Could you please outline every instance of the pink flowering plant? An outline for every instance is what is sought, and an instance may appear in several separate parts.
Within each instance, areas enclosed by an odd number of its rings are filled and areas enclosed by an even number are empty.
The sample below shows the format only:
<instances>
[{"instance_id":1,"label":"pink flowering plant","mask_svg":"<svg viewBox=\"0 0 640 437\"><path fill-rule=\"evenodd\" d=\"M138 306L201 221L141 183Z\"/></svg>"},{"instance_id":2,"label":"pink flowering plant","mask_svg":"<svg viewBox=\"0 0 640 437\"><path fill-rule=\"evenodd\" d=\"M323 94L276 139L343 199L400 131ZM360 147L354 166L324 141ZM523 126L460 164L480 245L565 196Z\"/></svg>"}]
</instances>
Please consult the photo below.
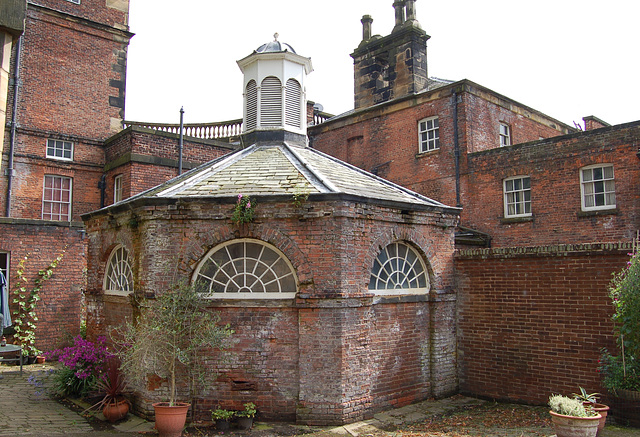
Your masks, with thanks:
<instances>
[{"instance_id":1,"label":"pink flowering plant","mask_svg":"<svg viewBox=\"0 0 640 437\"><path fill-rule=\"evenodd\" d=\"M640 391L640 256L636 250L631 255L626 267L614 275L609 290L614 310L612 317L619 353L614 356L604 349L601 357L599 370L603 377L603 385L611 390L622 389Z\"/></svg>"},{"instance_id":2,"label":"pink flowering plant","mask_svg":"<svg viewBox=\"0 0 640 437\"><path fill-rule=\"evenodd\" d=\"M255 210L255 203L251 200L250 196L244 196L243 194L239 194L231 217L232 222L238 225L251 222L254 220Z\"/></svg>"},{"instance_id":3,"label":"pink flowering plant","mask_svg":"<svg viewBox=\"0 0 640 437\"><path fill-rule=\"evenodd\" d=\"M105 337L98 337L95 343L78 336L73 339L73 345L53 351L45 355L49 358L58 360L62 365L54 377L54 391L61 396L84 396L93 389L106 370L107 364L112 355L107 349Z\"/></svg>"}]
</instances>

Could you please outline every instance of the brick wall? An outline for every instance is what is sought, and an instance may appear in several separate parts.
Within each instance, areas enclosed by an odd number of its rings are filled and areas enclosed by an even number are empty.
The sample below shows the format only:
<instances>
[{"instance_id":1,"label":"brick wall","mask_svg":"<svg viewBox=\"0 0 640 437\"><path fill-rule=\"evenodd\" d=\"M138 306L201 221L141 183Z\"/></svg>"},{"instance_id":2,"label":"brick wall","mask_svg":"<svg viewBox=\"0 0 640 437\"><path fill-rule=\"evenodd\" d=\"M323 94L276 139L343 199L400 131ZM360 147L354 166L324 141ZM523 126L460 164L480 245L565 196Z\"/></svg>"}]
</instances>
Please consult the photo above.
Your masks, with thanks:
<instances>
[{"instance_id":1,"label":"brick wall","mask_svg":"<svg viewBox=\"0 0 640 437\"><path fill-rule=\"evenodd\" d=\"M106 142L104 151L106 162L106 187L105 206L113 203L114 178L118 175L123 175L123 199L127 198L165 182L178 175L179 143L179 136L175 134L136 127L130 127L111 138ZM183 137L183 172L236 150L229 144L220 141Z\"/></svg>"},{"instance_id":2,"label":"brick wall","mask_svg":"<svg viewBox=\"0 0 640 437\"><path fill-rule=\"evenodd\" d=\"M572 243L629 241L635 236L640 212L640 180L639 161L636 155L640 136L640 121L571 135L476 153L468 154L468 193L463 204L462 224L492 235L492 246L499 247ZM580 169L585 166L600 163L614 165L616 209L594 212L581 212ZM503 179L514 176L529 176L531 181L531 218L504 219Z\"/></svg>"},{"instance_id":3,"label":"brick wall","mask_svg":"<svg viewBox=\"0 0 640 437\"><path fill-rule=\"evenodd\" d=\"M437 211L416 212L411 223L406 222L401 211L392 208L342 201L314 201L310 198L302 209L289 203L257 199L257 217L255 222L239 228L229 223L233 199L216 203L182 202L178 205L135 205L133 211L115 207L111 216L95 213L86 220L89 239L88 260L88 330L91 337L110 330L118 318L127 313L128 301L105 298L102 294L102 280L108 255L118 243L128 247L134 259L134 280L138 293L150 295L160 292L178 278L189 279L198 263L211 248L235 238L255 238L273 245L284 253L295 269L299 286L296 300L275 301L243 301L213 300L210 305L236 332L229 360L217 363L212 355L212 369L219 372L218 378L207 383L208 391L198 402L199 415L205 418L213 404L235 409L250 399L257 404L262 418L272 420L293 420L313 424L343 423L370 417L376 411L454 392L457 388L454 317L455 299L452 262L454 217ZM395 240L408 240L424 252L432 273L432 289L429 295L391 297L374 297L367 290L372 263L381 249ZM148 398L157 398L164 388L161 383L156 390L143 394Z\"/></svg>"},{"instance_id":4,"label":"brick wall","mask_svg":"<svg viewBox=\"0 0 640 437\"><path fill-rule=\"evenodd\" d=\"M38 319L36 333L36 347L44 351L48 351L68 344L68 340L79 333L81 316L84 303L83 295L84 283L85 249L81 224L77 223L33 222L26 220L0 218L0 233L4 236L0 240L0 251L8 252L10 259L9 287L12 292L16 284L15 272L19 262L28 254L28 259L25 265L25 275L28 280L27 289L32 289L38 271L45 268L66 248L63 258L54 271L53 275L44 285L40 293L41 299L36 308ZM11 309L15 311L15 305L10 304Z\"/></svg>"},{"instance_id":5,"label":"brick wall","mask_svg":"<svg viewBox=\"0 0 640 437\"><path fill-rule=\"evenodd\" d=\"M590 392L603 392L597 371L600 348L614 346L611 321L612 307L607 293L612 272L616 272L626 265L632 244L593 244L474 250L457 252L455 261L459 295L458 326L460 377L460 392L485 398L544 404L552 393L572 394L581 386Z\"/></svg>"}]
</instances>

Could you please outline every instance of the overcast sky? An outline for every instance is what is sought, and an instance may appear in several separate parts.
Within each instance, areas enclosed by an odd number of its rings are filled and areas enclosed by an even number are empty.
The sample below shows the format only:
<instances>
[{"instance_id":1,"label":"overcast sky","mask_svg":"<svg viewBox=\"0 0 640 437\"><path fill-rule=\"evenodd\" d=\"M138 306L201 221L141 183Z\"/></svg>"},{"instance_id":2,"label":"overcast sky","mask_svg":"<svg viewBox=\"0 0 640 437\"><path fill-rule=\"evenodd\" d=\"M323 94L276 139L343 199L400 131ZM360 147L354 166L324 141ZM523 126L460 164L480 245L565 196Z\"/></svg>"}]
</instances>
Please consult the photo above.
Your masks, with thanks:
<instances>
[{"instance_id":1,"label":"overcast sky","mask_svg":"<svg viewBox=\"0 0 640 437\"><path fill-rule=\"evenodd\" d=\"M133 36L128 52L126 120L178 123L180 106L185 108L185 123L224 121L242 117L242 76L236 62L273 38L275 32L300 55L311 58L314 70L307 79L307 99L323 104L325 112L338 114L353 108L353 62L350 55L362 39L361 17L366 13L373 17L373 34L388 35L394 26L393 0L131 0L129 25ZM604 2L593 0L416 0L417 19L431 38L428 42L428 75L454 80L468 79L568 124L581 123L584 116L593 115L611 124L640 120L640 0L611 0Z\"/></svg>"}]
</instances>

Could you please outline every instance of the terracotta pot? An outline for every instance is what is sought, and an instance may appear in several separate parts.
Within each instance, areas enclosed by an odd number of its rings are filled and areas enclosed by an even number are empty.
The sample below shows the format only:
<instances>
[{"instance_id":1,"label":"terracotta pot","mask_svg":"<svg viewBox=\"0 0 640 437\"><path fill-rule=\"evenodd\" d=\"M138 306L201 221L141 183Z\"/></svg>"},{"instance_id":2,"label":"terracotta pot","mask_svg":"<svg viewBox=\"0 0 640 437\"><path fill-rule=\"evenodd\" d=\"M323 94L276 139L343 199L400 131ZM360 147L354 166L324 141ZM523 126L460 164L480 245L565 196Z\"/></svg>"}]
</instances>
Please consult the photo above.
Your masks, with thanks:
<instances>
[{"instance_id":1,"label":"terracotta pot","mask_svg":"<svg viewBox=\"0 0 640 437\"><path fill-rule=\"evenodd\" d=\"M598 427L597 436L599 436L606 423L606 419L609 410L609 406L602 404L586 402L583 404L586 406L590 406L594 411L602 416L599 423Z\"/></svg>"},{"instance_id":2,"label":"terracotta pot","mask_svg":"<svg viewBox=\"0 0 640 437\"><path fill-rule=\"evenodd\" d=\"M45 363L46 359L44 356L37 356L36 359L36 364L41 364Z\"/></svg>"},{"instance_id":3,"label":"terracotta pot","mask_svg":"<svg viewBox=\"0 0 640 437\"><path fill-rule=\"evenodd\" d=\"M114 403L110 403L105 406L102 411L103 414L108 421L113 423L126 417L129 411L130 407L128 400L124 398L119 399Z\"/></svg>"},{"instance_id":4,"label":"terracotta pot","mask_svg":"<svg viewBox=\"0 0 640 437\"><path fill-rule=\"evenodd\" d=\"M561 415L554 412L550 411L551 416L557 437L596 437L600 420L602 416L598 414L592 417L578 417Z\"/></svg>"},{"instance_id":5,"label":"terracotta pot","mask_svg":"<svg viewBox=\"0 0 640 437\"><path fill-rule=\"evenodd\" d=\"M187 413L190 406L190 403L175 403L174 406L170 406L168 402L162 402L160 403L154 403L153 405L155 412L155 426L160 437L180 437L185 426Z\"/></svg>"}]
</instances>

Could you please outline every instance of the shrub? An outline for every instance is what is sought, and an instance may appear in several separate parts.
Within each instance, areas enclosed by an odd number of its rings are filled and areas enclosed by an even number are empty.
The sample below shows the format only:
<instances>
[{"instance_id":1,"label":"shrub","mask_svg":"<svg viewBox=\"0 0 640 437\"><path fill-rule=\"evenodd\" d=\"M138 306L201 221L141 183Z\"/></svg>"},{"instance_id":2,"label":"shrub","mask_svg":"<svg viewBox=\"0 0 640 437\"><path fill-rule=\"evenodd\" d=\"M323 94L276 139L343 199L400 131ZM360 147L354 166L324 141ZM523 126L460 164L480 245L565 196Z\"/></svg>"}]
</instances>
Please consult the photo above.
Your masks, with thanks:
<instances>
[{"instance_id":1,"label":"shrub","mask_svg":"<svg viewBox=\"0 0 640 437\"><path fill-rule=\"evenodd\" d=\"M73 345L62 349L55 350L46 354L47 358L56 359L63 365L56 373L54 377L54 391L61 396L84 396L94 388L98 379L104 372L106 368L106 364L111 355L107 350L106 345L106 339L103 337L98 337L96 344L83 338L78 336L73 339Z\"/></svg>"}]
</instances>

